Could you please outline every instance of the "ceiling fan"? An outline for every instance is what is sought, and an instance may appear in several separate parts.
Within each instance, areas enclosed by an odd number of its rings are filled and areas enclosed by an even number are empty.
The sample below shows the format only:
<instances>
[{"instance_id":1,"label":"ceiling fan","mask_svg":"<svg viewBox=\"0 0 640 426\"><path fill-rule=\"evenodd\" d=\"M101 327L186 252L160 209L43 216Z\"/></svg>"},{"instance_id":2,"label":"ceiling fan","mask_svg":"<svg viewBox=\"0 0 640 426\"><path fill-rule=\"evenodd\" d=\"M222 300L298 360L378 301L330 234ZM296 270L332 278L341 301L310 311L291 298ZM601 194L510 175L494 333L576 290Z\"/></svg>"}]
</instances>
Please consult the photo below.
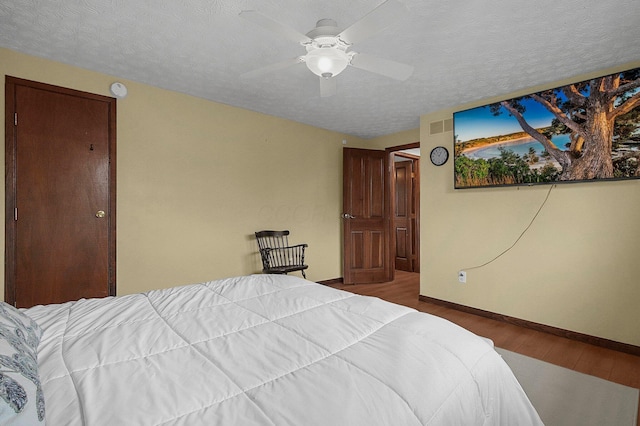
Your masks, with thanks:
<instances>
[{"instance_id":1,"label":"ceiling fan","mask_svg":"<svg viewBox=\"0 0 640 426\"><path fill-rule=\"evenodd\" d=\"M305 63L308 69L319 76L321 97L333 96L336 92L336 83L334 77L339 74L348 66L365 70L403 81L409 78L413 72L413 66L349 50L353 44L361 41L386 28L395 20L407 12L403 5L396 0L387 0L362 18L342 31L339 30L335 21L331 19L322 19L317 22L316 27L305 35L274 20L254 10L241 11L240 16L262 27L272 31L300 44L306 48L307 54L265 66L243 74L242 77L254 77L265 73L278 71L297 64Z\"/></svg>"}]
</instances>

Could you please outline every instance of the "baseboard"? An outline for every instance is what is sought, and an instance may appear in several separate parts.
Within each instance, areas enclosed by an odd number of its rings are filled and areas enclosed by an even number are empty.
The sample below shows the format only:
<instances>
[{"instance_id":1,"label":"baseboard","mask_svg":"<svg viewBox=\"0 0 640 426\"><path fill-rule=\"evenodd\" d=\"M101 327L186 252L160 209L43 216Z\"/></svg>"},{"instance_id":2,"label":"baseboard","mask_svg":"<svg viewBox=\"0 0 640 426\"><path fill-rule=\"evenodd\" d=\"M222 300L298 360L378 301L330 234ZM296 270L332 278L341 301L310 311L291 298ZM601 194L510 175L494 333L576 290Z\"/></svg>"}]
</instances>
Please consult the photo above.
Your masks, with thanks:
<instances>
[{"instance_id":1,"label":"baseboard","mask_svg":"<svg viewBox=\"0 0 640 426\"><path fill-rule=\"evenodd\" d=\"M420 295L419 300L425 302L431 303L468 313L511 324L566 338L630 354L640 356L640 346L633 345L593 336L525 320L475 308L422 295Z\"/></svg>"},{"instance_id":2,"label":"baseboard","mask_svg":"<svg viewBox=\"0 0 640 426\"><path fill-rule=\"evenodd\" d=\"M343 284L343 282L344 282L342 277L338 278L336 278L332 279L319 281L317 282L318 284L327 285Z\"/></svg>"}]
</instances>

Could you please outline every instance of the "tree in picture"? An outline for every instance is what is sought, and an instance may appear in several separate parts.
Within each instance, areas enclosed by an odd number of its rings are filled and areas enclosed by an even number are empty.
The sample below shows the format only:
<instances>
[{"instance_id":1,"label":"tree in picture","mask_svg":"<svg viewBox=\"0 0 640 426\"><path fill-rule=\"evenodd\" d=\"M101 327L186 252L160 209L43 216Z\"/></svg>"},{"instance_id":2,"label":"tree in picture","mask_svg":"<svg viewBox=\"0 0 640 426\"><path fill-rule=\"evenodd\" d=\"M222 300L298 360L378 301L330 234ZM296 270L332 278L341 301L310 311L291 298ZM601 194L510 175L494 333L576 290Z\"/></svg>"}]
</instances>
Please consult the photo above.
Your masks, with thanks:
<instances>
[{"instance_id":1,"label":"tree in picture","mask_svg":"<svg viewBox=\"0 0 640 426\"><path fill-rule=\"evenodd\" d=\"M561 168L559 180L581 180L611 178L617 177L612 152L615 143L621 139L629 141L639 137L640 121L640 100L640 68L631 70L560 87L489 105L495 117L505 109L517 120L521 128L544 147L545 153L557 161ZM525 103L532 100L540 104L554 116L552 125L544 129L535 129L524 117L526 110ZM618 173L640 176L640 168L638 164L640 152L636 151L617 158L626 161L617 167ZM567 147L558 147L552 140L552 135L570 133L570 141ZM633 159L635 167L628 167L628 159Z\"/></svg>"}]
</instances>

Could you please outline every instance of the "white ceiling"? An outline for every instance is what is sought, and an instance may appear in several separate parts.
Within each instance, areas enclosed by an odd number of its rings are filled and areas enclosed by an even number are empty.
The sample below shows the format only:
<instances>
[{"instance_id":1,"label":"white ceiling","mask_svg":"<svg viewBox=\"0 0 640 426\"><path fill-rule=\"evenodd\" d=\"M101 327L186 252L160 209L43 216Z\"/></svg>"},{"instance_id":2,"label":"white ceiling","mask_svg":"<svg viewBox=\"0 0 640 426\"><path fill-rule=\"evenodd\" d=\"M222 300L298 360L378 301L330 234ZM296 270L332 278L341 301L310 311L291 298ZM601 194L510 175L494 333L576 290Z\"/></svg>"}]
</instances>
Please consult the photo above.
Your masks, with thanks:
<instances>
[{"instance_id":1,"label":"white ceiling","mask_svg":"<svg viewBox=\"0 0 640 426\"><path fill-rule=\"evenodd\" d=\"M0 46L92 70L364 138L369 138L419 127L419 115L465 103L640 60L640 0L459 0L455 1L400 0L410 13L378 34L354 46L352 50L414 65L415 73L404 83L350 67L337 77L338 95L320 99L317 79L303 64L263 77L242 80L239 75L255 68L304 54L303 47L237 16L241 10L256 10L300 32L307 33L320 18L334 18L343 29L379 5L383 0L198 0L164 1L140 0L3 0L0 4Z\"/></svg>"}]
</instances>

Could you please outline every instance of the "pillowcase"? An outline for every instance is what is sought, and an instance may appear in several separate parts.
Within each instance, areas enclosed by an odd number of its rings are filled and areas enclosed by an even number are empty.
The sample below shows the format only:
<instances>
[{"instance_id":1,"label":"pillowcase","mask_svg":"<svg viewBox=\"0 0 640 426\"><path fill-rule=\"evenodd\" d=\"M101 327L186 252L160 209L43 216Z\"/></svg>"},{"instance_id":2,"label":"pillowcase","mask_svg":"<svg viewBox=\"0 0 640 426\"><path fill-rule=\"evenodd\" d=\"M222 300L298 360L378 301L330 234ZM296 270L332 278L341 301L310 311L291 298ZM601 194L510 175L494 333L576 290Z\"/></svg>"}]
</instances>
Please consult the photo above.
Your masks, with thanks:
<instances>
[{"instance_id":1,"label":"pillowcase","mask_svg":"<svg viewBox=\"0 0 640 426\"><path fill-rule=\"evenodd\" d=\"M45 424L45 407L43 394L38 373L37 358L37 351L42 331L38 324L19 310L4 302L0 302L0 424L21 425L28 425Z\"/></svg>"}]
</instances>

